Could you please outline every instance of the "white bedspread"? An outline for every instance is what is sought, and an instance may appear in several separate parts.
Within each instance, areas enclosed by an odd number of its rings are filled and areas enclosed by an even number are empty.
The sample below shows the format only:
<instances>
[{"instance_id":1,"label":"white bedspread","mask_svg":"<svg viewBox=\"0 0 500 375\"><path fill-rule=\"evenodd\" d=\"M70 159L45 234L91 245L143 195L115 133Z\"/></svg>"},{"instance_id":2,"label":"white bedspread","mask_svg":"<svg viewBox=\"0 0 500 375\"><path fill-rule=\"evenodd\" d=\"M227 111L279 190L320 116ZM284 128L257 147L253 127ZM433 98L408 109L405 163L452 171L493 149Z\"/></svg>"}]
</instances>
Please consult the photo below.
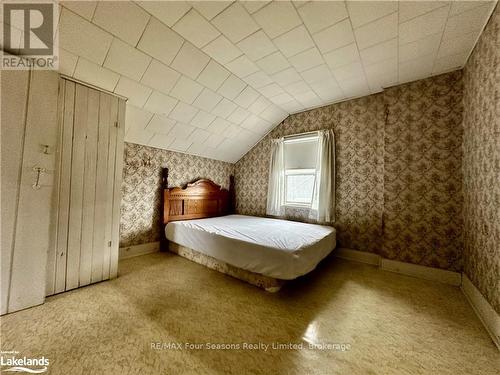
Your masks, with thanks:
<instances>
[{"instance_id":1,"label":"white bedspread","mask_svg":"<svg viewBox=\"0 0 500 375\"><path fill-rule=\"evenodd\" d=\"M172 222L168 223L165 230L167 239L178 244L192 249L237 267L274 278L289 280L308 273L335 248L336 241L334 228L326 226L282 220L240 215L229 215L220 217Z\"/></svg>"}]
</instances>

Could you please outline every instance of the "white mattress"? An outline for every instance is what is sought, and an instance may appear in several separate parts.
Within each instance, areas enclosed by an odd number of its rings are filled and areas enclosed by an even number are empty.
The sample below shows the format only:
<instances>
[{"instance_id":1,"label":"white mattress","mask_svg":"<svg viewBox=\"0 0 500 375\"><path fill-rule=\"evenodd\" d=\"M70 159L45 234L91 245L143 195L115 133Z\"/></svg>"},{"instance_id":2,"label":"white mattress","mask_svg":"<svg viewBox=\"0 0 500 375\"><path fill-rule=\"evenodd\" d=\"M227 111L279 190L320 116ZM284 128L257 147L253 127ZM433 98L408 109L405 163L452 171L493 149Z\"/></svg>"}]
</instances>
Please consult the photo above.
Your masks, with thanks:
<instances>
[{"instance_id":1,"label":"white mattress","mask_svg":"<svg viewBox=\"0 0 500 375\"><path fill-rule=\"evenodd\" d=\"M282 220L240 215L230 215L220 217L172 222L168 223L165 230L167 239L178 244L210 256L234 266L250 271L279 279L290 280L309 272L335 248L336 240L334 228L326 226Z\"/></svg>"}]
</instances>

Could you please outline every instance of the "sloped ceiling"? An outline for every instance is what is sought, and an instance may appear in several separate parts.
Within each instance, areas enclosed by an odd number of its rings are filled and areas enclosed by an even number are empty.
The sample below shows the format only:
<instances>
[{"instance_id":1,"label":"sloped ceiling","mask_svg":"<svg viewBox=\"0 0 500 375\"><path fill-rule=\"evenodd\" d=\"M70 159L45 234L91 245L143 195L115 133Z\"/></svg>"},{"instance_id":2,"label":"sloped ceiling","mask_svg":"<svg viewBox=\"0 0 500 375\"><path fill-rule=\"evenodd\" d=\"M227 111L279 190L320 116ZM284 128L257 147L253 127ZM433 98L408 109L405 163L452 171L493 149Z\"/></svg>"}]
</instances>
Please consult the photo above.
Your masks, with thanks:
<instances>
[{"instance_id":1,"label":"sloped ceiling","mask_svg":"<svg viewBox=\"0 0 500 375\"><path fill-rule=\"evenodd\" d=\"M463 67L494 7L495 2L469 1L295 1L201 1L75 2L62 2L59 25L59 43L61 50L61 72L65 74L128 97L126 141L234 162L242 156L269 131L291 113L381 91L385 87L427 77Z\"/></svg>"}]
</instances>

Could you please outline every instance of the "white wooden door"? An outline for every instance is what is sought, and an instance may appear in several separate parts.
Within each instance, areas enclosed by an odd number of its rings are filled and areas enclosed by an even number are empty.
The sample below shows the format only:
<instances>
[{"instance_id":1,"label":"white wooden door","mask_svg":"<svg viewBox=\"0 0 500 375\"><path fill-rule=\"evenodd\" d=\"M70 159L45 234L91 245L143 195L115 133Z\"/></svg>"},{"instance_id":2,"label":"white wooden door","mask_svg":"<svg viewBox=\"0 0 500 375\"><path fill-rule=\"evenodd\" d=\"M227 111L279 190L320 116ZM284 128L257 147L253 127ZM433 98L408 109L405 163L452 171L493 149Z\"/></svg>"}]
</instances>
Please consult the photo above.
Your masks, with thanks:
<instances>
[{"instance_id":1,"label":"white wooden door","mask_svg":"<svg viewBox=\"0 0 500 375\"><path fill-rule=\"evenodd\" d=\"M118 250L119 211L122 171L124 124L125 101L117 97L69 80L61 79L59 97L59 121L61 125L61 152L58 168L58 208L55 219L56 223L53 250L50 256L47 287L47 295L61 292L104 280L117 276Z\"/></svg>"}]
</instances>

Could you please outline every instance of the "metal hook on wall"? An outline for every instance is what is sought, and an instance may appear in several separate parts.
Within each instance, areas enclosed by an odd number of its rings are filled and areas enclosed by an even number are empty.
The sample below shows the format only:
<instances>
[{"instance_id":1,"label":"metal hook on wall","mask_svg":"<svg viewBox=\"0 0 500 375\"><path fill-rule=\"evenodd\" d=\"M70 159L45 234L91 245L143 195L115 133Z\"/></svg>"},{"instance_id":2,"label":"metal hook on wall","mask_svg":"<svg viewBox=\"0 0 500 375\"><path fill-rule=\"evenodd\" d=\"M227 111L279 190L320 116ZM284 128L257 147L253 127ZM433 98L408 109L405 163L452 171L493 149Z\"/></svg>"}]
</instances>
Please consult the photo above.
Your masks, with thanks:
<instances>
[{"instance_id":1,"label":"metal hook on wall","mask_svg":"<svg viewBox=\"0 0 500 375\"><path fill-rule=\"evenodd\" d=\"M41 174L46 172L46 169L44 168L38 167L34 167L33 170L34 171L36 172L36 177L35 182L32 186L33 189L35 190L39 190L41 187L40 183L40 178Z\"/></svg>"}]
</instances>

